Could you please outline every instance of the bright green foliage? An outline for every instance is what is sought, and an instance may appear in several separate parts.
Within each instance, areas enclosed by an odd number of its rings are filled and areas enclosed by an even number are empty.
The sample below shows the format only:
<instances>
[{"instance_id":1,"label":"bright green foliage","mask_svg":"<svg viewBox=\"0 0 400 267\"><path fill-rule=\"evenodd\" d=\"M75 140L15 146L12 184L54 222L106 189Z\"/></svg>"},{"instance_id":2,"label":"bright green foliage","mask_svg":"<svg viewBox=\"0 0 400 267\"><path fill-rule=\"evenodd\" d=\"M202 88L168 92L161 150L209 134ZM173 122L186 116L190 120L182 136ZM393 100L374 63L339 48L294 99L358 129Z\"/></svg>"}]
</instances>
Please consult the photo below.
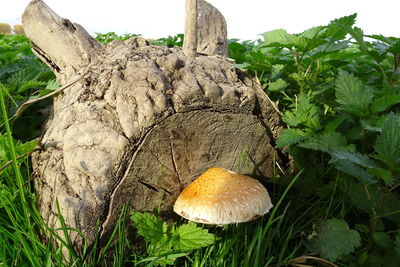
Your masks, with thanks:
<instances>
[{"instance_id":1,"label":"bright green foliage","mask_svg":"<svg viewBox=\"0 0 400 267\"><path fill-rule=\"evenodd\" d=\"M176 250L181 251L192 251L209 245L214 243L215 239L213 235L207 232L209 231L205 229L200 228L196 223L190 222L180 226L176 228L173 234L173 244Z\"/></svg>"},{"instance_id":2,"label":"bright green foliage","mask_svg":"<svg viewBox=\"0 0 400 267\"><path fill-rule=\"evenodd\" d=\"M163 38L157 39L152 41L152 44L161 46L174 47L182 47L183 45L184 35L182 34L178 34L174 36L168 36L167 38Z\"/></svg>"},{"instance_id":3,"label":"bright green foliage","mask_svg":"<svg viewBox=\"0 0 400 267\"><path fill-rule=\"evenodd\" d=\"M140 34L130 34L118 35L114 32L111 32L103 34L101 33L96 33L96 35L95 39L99 42L106 45L112 41L117 40L123 41L131 38L134 37L140 36Z\"/></svg>"},{"instance_id":4,"label":"bright green foliage","mask_svg":"<svg viewBox=\"0 0 400 267\"><path fill-rule=\"evenodd\" d=\"M167 224L160 219L154 215L149 213L142 213L136 212L132 214L131 218L134 222L139 234L144 237L145 240L150 243L155 244L159 243L164 241L164 237L167 233Z\"/></svg>"},{"instance_id":5,"label":"bright green foliage","mask_svg":"<svg viewBox=\"0 0 400 267\"><path fill-rule=\"evenodd\" d=\"M337 132L327 132L320 135L315 135L300 143L299 146L304 148L323 151L325 152L329 152L334 150L340 148L344 150L347 149L351 149L351 147L348 147L347 144L346 138L341 134Z\"/></svg>"},{"instance_id":6,"label":"bright green foliage","mask_svg":"<svg viewBox=\"0 0 400 267\"><path fill-rule=\"evenodd\" d=\"M160 265L164 266L168 264L173 264L177 258L184 256L188 253L206 246L213 244L215 241L214 235L207 232L207 230L202 228L191 222L176 227L175 224L168 225L155 215L147 213L134 212L131 217L138 232L147 242L147 248L148 258L141 261L145 262L149 261L151 265Z\"/></svg>"},{"instance_id":7,"label":"bright green foliage","mask_svg":"<svg viewBox=\"0 0 400 267\"><path fill-rule=\"evenodd\" d=\"M317 227L316 231L316 235L312 237L311 242L311 246L313 250L317 252L323 257L331 260L335 260L340 258L352 252L359 246L361 241L360 236L358 232L354 230L350 230L348 224L342 220L331 219L323 222Z\"/></svg>"},{"instance_id":8,"label":"bright green foliage","mask_svg":"<svg viewBox=\"0 0 400 267\"><path fill-rule=\"evenodd\" d=\"M283 129L280 133L280 137L277 142L276 144L276 148L280 148L281 147L286 146L297 143L302 140L303 140L309 136L308 134L299 129Z\"/></svg>"},{"instance_id":9,"label":"bright green foliage","mask_svg":"<svg viewBox=\"0 0 400 267\"><path fill-rule=\"evenodd\" d=\"M383 126L381 134L377 137L376 142L374 148L377 153L377 158L382 161L386 164L391 168L398 170L400 170L400 115L395 114L391 112Z\"/></svg>"},{"instance_id":10,"label":"bright green foliage","mask_svg":"<svg viewBox=\"0 0 400 267\"><path fill-rule=\"evenodd\" d=\"M350 113L359 117L363 117L369 115L369 106L371 103L373 98L373 94L371 89L364 87L360 80L354 77L354 75L347 73L343 71L340 71L337 79L336 80L336 94L337 102L341 105L337 109Z\"/></svg>"},{"instance_id":11,"label":"bright green foliage","mask_svg":"<svg viewBox=\"0 0 400 267\"><path fill-rule=\"evenodd\" d=\"M265 40L265 44L271 46L275 46L282 47L291 48L300 41L299 40L295 35L287 33L286 30L282 29L272 30L274 31L264 32L263 36Z\"/></svg>"},{"instance_id":12,"label":"bright green foliage","mask_svg":"<svg viewBox=\"0 0 400 267\"><path fill-rule=\"evenodd\" d=\"M297 126L305 126L309 128L316 129L320 128L319 117L319 112L318 107L310 102L310 97L303 95L299 95L297 101L293 104L294 108L290 111L286 111L282 119L284 122L290 126L296 127Z\"/></svg>"},{"instance_id":13,"label":"bright green foliage","mask_svg":"<svg viewBox=\"0 0 400 267\"><path fill-rule=\"evenodd\" d=\"M373 232L380 232L393 239L392 235L387 235L386 229L400 227L400 220L395 221L400 215L399 204L396 208L394 203L399 203L400 165L399 113L400 95L400 38L377 35L367 36L374 41L366 40L362 29L355 27L356 14L334 20L329 25L313 27L299 34L292 34L282 29L266 32L258 42L232 43L231 56L236 59L239 66L258 78L271 99L277 102L279 108L283 114L282 120L289 128L281 131L275 147L280 148L285 146L293 158L295 167L299 169L303 168L308 180L304 182L304 188L299 188L303 195L308 191L317 191L322 197L337 190L347 197L348 205L363 216L341 214L336 216L365 226L370 225L369 231L363 233L363 243L372 242ZM359 262L390 262L388 253L365 251ZM349 257L344 264L352 262ZM358 257L356 251L351 257ZM377 225L384 227L378 231Z\"/></svg>"},{"instance_id":14,"label":"bright green foliage","mask_svg":"<svg viewBox=\"0 0 400 267\"><path fill-rule=\"evenodd\" d=\"M52 72L32 54L28 40L22 36L0 36L0 85L3 104L0 144L0 165L15 160L0 173L0 261L9 265L60 266L65 262L62 252L65 248L70 251L73 264L83 266L165 265L188 266L294 266L293 259L313 252L333 261L339 266L397 266L400 261L400 193L399 139L400 89L400 38L378 35L364 36L362 29L355 27L356 14L333 20L327 25L313 27L297 34L280 29L264 33L259 40L249 41L229 40L229 56L236 61L234 66L244 69L251 76L256 77L283 115L282 120L289 127L281 131L275 146L290 154L295 172L304 169L299 180L277 171L278 176L268 181L267 186L274 203L279 196L284 203L269 215L256 221L211 230L217 238L194 224L170 225L149 214L133 214L132 218L146 243L146 249L139 255L140 244L131 245L126 238L123 224L125 217L121 216L108 243L97 243L91 248L86 247L81 251L74 251L71 241L47 228L36 211L36 196L33 189L28 156L16 157L32 150L36 144L34 138L40 135L42 122L48 115L39 113L51 105L50 99L30 105L20 117L7 120L25 100L46 94L58 88ZM154 45L182 46L183 34L151 41ZM105 44L113 40L124 40L137 35L131 34L119 36L114 33L100 34L97 39ZM312 225L319 225L308 247L303 234L313 231ZM52 246L54 238L63 240L63 250ZM40 237L46 237L44 245ZM350 231L348 224L355 227Z\"/></svg>"}]
</instances>

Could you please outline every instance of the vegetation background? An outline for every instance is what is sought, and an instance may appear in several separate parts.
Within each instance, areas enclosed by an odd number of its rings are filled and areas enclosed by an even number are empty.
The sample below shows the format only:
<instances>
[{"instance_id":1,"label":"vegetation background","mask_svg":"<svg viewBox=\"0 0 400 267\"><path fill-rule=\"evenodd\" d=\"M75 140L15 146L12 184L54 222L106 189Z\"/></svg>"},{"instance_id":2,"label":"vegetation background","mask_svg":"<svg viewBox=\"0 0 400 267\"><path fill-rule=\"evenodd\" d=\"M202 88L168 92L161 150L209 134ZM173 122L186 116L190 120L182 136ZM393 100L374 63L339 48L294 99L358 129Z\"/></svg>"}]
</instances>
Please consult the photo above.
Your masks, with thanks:
<instances>
[{"instance_id":1,"label":"vegetation background","mask_svg":"<svg viewBox=\"0 0 400 267\"><path fill-rule=\"evenodd\" d=\"M37 149L41 128L51 105L50 98L27 106L21 114L16 113L21 104L54 91L59 87L52 72L31 53L29 41L24 35L0 34L0 106L1 114L0 137L0 266L59 266L67 264L73 266L175 265L184 266L400 266L400 115L399 111L400 95L399 75L400 53L400 38L377 35L364 35L362 30L354 26L356 14L332 21L329 25L313 27L298 34L291 34L282 29L266 32L260 40L247 41L229 40L229 56L235 60L237 66L259 81L265 91L277 104L287 128L282 131L276 146L283 148L293 157L293 167L285 172L277 170L275 177L266 184L275 205L270 214L252 222L220 228L208 228L192 223L168 223L161 220L156 213L133 213L127 210L123 211L110 239L76 251L68 238L67 231L78 231L67 227L59 215L62 228L56 231L45 224L38 213L29 158L31 152ZM182 46L182 34L152 41L157 45ZM134 35L119 36L113 33L97 34L97 40L105 44L113 40L129 38ZM143 237L142 242L132 244L125 236L125 232L134 232ZM60 248L53 245L55 238L63 244ZM61 250L69 250L69 255L66 259Z\"/></svg>"}]
</instances>

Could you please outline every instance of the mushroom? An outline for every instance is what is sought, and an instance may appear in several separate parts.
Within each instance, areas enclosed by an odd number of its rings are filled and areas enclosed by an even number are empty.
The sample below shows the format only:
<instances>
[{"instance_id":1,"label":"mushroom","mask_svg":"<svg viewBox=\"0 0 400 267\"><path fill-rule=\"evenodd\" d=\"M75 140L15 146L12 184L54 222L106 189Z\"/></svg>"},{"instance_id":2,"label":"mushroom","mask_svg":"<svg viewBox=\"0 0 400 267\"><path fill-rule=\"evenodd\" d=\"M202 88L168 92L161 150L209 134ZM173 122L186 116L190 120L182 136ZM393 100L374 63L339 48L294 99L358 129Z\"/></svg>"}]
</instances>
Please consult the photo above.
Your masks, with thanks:
<instances>
[{"instance_id":1,"label":"mushroom","mask_svg":"<svg viewBox=\"0 0 400 267\"><path fill-rule=\"evenodd\" d=\"M215 167L209 169L195 180L181 192L174 205L174 212L191 221L208 224L226 225L227 224L245 222L258 218L268 212L272 205L269 195L265 187L257 180L249 177L223 168Z\"/></svg>"}]
</instances>

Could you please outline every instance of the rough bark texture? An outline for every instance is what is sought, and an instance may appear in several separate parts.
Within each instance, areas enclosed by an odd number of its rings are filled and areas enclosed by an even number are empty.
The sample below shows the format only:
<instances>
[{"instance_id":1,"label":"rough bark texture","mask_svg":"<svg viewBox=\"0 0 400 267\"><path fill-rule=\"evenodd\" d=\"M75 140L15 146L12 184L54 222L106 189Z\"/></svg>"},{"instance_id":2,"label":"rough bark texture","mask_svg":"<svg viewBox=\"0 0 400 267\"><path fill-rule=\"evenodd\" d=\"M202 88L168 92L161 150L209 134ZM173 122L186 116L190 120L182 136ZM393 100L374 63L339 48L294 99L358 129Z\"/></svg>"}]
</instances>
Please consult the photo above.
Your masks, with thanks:
<instances>
[{"instance_id":1,"label":"rough bark texture","mask_svg":"<svg viewBox=\"0 0 400 267\"><path fill-rule=\"evenodd\" d=\"M198 31L197 52L208 55L219 55L227 57L228 56L227 43L227 27L225 19L223 15L217 9L207 2L202 0L198 0L198 8L197 23Z\"/></svg>"},{"instance_id":2,"label":"rough bark texture","mask_svg":"<svg viewBox=\"0 0 400 267\"><path fill-rule=\"evenodd\" d=\"M111 230L123 205L129 204L132 210L152 210L160 205L162 211L171 211L173 203L183 188L209 167L218 166L246 174L268 177L273 174L274 162L281 160L272 147L280 129L279 117L273 105L257 83L235 68L232 63L219 56L200 56L193 58L188 57L178 48L157 47L138 37L124 41L115 41L104 47L98 44L81 28L62 27L57 30L42 31L48 23L52 28L66 20L61 19L39 0L33 0L26 9L23 20L26 33L34 43L35 50L40 52L41 58L53 68L60 82L67 83L79 74L83 78L54 99L54 110L52 118L48 122L41 142L43 150L33 155L33 167L36 173L35 183L39 198L39 209L44 219L51 225L58 226L56 200L67 224L82 231L91 242L95 238L97 220L102 224L102 235ZM72 231L71 235L78 245L82 242ZM54 49L53 44L65 52L61 54Z\"/></svg>"}]
</instances>

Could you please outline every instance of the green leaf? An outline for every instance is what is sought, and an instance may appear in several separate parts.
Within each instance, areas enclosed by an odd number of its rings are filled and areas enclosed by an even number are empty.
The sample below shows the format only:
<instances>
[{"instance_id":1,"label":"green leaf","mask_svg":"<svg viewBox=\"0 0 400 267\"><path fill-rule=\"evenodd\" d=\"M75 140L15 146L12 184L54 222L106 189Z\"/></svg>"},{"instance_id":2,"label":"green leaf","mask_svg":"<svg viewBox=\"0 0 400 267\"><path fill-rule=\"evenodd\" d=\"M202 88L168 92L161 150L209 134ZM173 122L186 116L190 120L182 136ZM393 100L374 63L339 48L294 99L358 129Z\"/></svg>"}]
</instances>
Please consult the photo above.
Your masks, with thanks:
<instances>
[{"instance_id":1,"label":"green leaf","mask_svg":"<svg viewBox=\"0 0 400 267\"><path fill-rule=\"evenodd\" d=\"M268 85L268 90L271 91L280 91L284 90L287 86L288 84L282 79L280 78L273 82L269 82Z\"/></svg>"},{"instance_id":2,"label":"green leaf","mask_svg":"<svg viewBox=\"0 0 400 267\"><path fill-rule=\"evenodd\" d=\"M281 47L292 48L298 42L298 38L295 35L287 33L286 30L282 29L276 29L262 34L264 38L264 43L269 46L276 46Z\"/></svg>"},{"instance_id":3,"label":"green leaf","mask_svg":"<svg viewBox=\"0 0 400 267\"><path fill-rule=\"evenodd\" d=\"M336 94L337 102L341 105L337 108L339 109L360 117L368 116L369 112L369 105L371 104L373 97L373 92L368 88L364 86L360 80L353 75L343 71L339 71L338 79L337 77L336 82Z\"/></svg>"},{"instance_id":4,"label":"green leaf","mask_svg":"<svg viewBox=\"0 0 400 267\"><path fill-rule=\"evenodd\" d=\"M367 170L373 175L383 180L386 185L388 185L392 183L393 179L393 175L391 170L379 168L371 168Z\"/></svg>"},{"instance_id":5,"label":"green leaf","mask_svg":"<svg viewBox=\"0 0 400 267\"><path fill-rule=\"evenodd\" d=\"M319 121L319 117L320 113L319 108L315 105L311 103L311 97L304 95L299 95L295 104L294 109L285 112L282 118L283 121L290 126L297 127L295 126L303 125L313 129L317 130L321 128Z\"/></svg>"},{"instance_id":6,"label":"green leaf","mask_svg":"<svg viewBox=\"0 0 400 267\"><path fill-rule=\"evenodd\" d=\"M397 255L400 256L400 232L399 230L395 238L395 250Z\"/></svg>"},{"instance_id":7,"label":"green leaf","mask_svg":"<svg viewBox=\"0 0 400 267\"><path fill-rule=\"evenodd\" d=\"M367 119L360 120L361 125L363 128L364 129L373 132L381 132L384 124L386 122L389 115L389 114L376 115L376 114L371 116Z\"/></svg>"},{"instance_id":8,"label":"green leaf","mask_svg":"<svg viewBox=\"0 0 400 267\"><path fill-rule=\"evenodd\" d=\"M354 230L350 230L348 225L345 221L341 220L334 219L330 219L323 222L318 226L316 231L316 235L311 241L311 246L314 251L318 253L323 257L333 261L338 259L353 252L355 248L359 246L361 241L360 236L358 232Z\"/></svg>"},{"instance_id":9,"label":"green leaf","mask_svg":"<svg viewBox=\"0 0 400 267\"><path fill-rule=\"evenodd\" d=\"M326 124L324 128L327 132L332 132L336 130L343 122L349 118L349 115L347 114L342 114L344 115L339 115L335 117L328 122Z\"/></svg>"},{"instance_id":10,"label":"green leaf","mask_svg":"<svg viewBox=\"0 0 400 267\"><path fill-rule=\"evenodd\" d=\"M348 32L346 30L347 28L351 28L355 23L357 15L357 13L351 15L342 17L343 18L336 19L330 22L330 23L327 27L324 33L324 37L327 38L333 38L337 40L341 40L345 38Z\"/></svg>"},{"instance_id":11,"label":"green leaf","mask_svg":"<svg viewBox=\"0 0 400 267\"><path fill-rule=\"evenodd\" d=\"M343 160L351 162L363 167L368 168L378 168L377 164L366 155L364 155L356 151L349 150L345 150L338 148L337 148L330 151L330 155L333 157L332 161L339 160Z\"/></svg>"},{"instance_id":12,"label":"green leaf","mask_svg":"<svg viewBox=\"0 0 400 267\"><path fill-rule=\"evenodd\" d=\"M43 87L48 83L35 80L30 80L32 81L23 82L25 83L21 84L17 90L18 95L19 94L24 92L30 89L32 89L40 87Z\"/></svg>"},{"instance_id":13,"label":"green leaf","mask_svg":"<svg viewBox=\"0 0 400 267\"><path fill-rule=\"evenodd\" d=\"M381 198L381 193L377 187L377 185L364 185L354 181L349 184L345 189L346 193L351 200L352 204L359 210L367 213L368 214L372 215L374 211L373 209L377 209L379 204L380 196Z\"/></svg>"},{"instance_id":14,"label":"green leaf","mask_svg":"<svg viewBox=\"0 0 400 267\"><path fill-rule=\"evenodd\" d=\"M282 74L282 70L283 70L285 66L282 64L274 64L276 65L272 65L270 77L271 80L275 80L279 78Z\"/></svg>"},{"instance_id":15,"label":"green leaf","mask_svg":"<svg viewBox=\"0 0 400 267\"><path fill-rule=\"evenodd\" d=\"M387 233L383 232L376 232L374 233L373 234L373 239L376 244L381 247L387 249L393 247L393 242L389 235Z\"/></svg>"},{"instance_id":16,"label":"green leaf","mask_svg":"<svg viewBox=\"0 0 400 267\"><path fill-rule=\"evenodd\" d=\"M400 94L393 94L391 95L385 95L374 99L374 100L372 103L371 109L372 113L377 113L382 112L386 110L396 104L400 103Z\"/></svg>"},{"instance_id":17,"label":"green leaf","mask_svg":"<svg viewBox=\"0 0 400 267\"><path fill-rule=\"evenodd\" d=\"M279 139L277 140L276 145L275 147L278 148L285 146L291 145L299 142L309 137L309 134L302 131L303 130L297 129L282 129L280 133Z\"/></svg>"},{"instance_id":18,"label":"green leaf","mask_svg":"<svg viewBox=\"0 0 400 267\"><path fill-rule=\"evenodd\" d=\"M339 51L341 51L348 47L349 43L349 41L345 40L347 41L333 41L323 44L322 44L312 53L314 59L320 58L329 54Z\"/></svg>"},{"instance_id":19,"label":"green leaf","mask_svg":"<svg viewBox=\"0 0 400 267\"><path fill-rule=\"evenodd\" d=\"M327 27L325 26L317 26L308 29L298 35L298 37L304 37L302 38L312 39L318 36L319 33Z\"/></svg>"},{"instance_id":20,"label":"green leaf","mask_svg":"<svg viewBox=\"0 0 400 267\"><path fill-rule=\"evenodd\" d=\"M361 182L364 184L373 184L377 182L374 178L369 172L362 168L358 165L350 161L343 159L335 159L334 164L335 168L343 172L356 178Z\"/></svg>"},{"instance_id":21,"label":"green leaf","mask_svg":"<svg viewBox=\"0 0 400 267\"><path fill-rule=\"evenodd\" d=\"M213 244L215 241L214 235L209 233L207 229L203 229L192 222L179 226L172 234L173 245L175 251L190 251L194 250Z\"/></svg>"},{"instance_id":22,"label":"green leaf","mask_svg":"<svg viewBox=\"0 0 400 267\"><path fill-rule=\"evenodd\" d=\"M390 167L399 170L400 168L400 116L391 112L383 126L381 134L377 138L375 143L374 148L377 153L377 158L382 161Z\"/></svg>"},{"instance_id":23,"label":"green leaf","mask_svg":"<svg viewBox=\"0 0 400 267\"><path fill-rule=\"evenodd\" d=\"M299 144L299 146L304 148L322 151L324 152L328 152L334 148L337 147L343 147L347 145L346 139L342 134L335 132L327 132L329 133L324 133L320 135L314 135L314 136Z\"/></svg>"},{"instance_id":24,"label":"green leaf","mask_svg":"<svg viewBox=\"0 0 400 267\"><path fill-rule=\"evenodd\" d=\"M53 79L48 81L45 89L54 90L56 90L60 88L60 86L56 80Z\"/></svg>"},{"instance_id":25,"label":"green leaf","mask_svg":"<svg viewBox=\"0 0 400 267\"><path fill-rule=\"evenodd\" d=\"M155 244L161 241L167 233L167 224L160 219L154 215L149 213L133 212L131 218L134 223L135 228L137 228L138 234L140 234L147 242Z\"/></svg>"}]
</instances>

